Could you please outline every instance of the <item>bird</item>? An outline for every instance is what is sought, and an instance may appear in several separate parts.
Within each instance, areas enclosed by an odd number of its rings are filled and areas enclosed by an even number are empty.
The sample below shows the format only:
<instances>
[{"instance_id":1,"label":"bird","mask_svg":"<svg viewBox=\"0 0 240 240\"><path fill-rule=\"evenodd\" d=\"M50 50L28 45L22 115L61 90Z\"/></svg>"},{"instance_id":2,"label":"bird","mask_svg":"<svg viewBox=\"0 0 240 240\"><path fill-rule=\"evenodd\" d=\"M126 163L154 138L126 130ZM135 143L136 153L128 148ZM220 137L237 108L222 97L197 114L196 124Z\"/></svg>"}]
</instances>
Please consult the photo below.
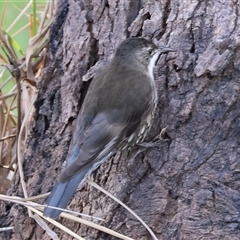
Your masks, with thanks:
<instances>
[{"instance_id":1,"label":"bird","mask_svg":"<svg viewBox=\"0 0 240 240\"><path fill-rule=\"evenodd\" d=\"M146 136L152 124L153 119L158 100L157 89L154 78L154 67L160 56L174 51L172 48L165 46L158 47L151 41L144 38L131 37L124 40L117 48L111 61L92 81L76 120L72 143L72 148L69 154L66 166L60 174L54 187L47 199L43 215L50 218L55 219L61 214L62 210L55 209L47 207L50 206L65 209L73 196L78 186L84 183L88 176L104 162L118 151L122 151L142 142Z\"/></svg>"}]
</instances>

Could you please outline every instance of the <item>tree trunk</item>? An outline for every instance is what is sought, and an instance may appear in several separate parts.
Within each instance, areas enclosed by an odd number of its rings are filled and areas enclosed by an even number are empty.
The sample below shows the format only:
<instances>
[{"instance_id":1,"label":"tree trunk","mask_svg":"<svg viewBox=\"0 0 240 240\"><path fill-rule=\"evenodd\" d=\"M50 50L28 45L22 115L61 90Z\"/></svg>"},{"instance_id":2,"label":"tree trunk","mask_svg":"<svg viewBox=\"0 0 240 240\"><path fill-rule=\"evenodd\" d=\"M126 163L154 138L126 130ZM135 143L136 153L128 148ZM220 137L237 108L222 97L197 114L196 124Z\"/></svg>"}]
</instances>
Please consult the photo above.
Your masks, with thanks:
<instances>
[{"instance_id":1,"label":"tree trunk","mask_svg":"<svg viewBox=\"0 0 240 240\"><path fill-rule=\"evenodd\" d=\"M136 157L132 158L137 149L133 150L130 154L123 152L120 157L111 158L93 173L93 180L121 200L139 215L161 240L178 239L239 239L240 233L240 163L239 159L240 125L240 53L239 49L240 37L240 6L236 0L223 1L209 0L198 1L176 0L143 1L137 0L99 1L101 0L71 1L60 0L58 4L58 10L55 22L52 27L50 40L49 59L43 74L39 90L32 130L30 134L24 159L24 171L29 197L50 191L62 167L71 146L71 138L76 116L79 110L91 80L111 57L117 46L128 36L139 36L151 39L158 45L168 45L178 51L158 60L155 77L158 86L159 104L153 126L147 138L150 142L162 129L166 127L165 139ZM86 184L76 192L68 208L105 219L104 225L134 239L143 240L152 239L147 231L131 214L100 192ZM29 218L25 207L5 203L2 208L6 210L2 214L1 226L14 226L13 232L1 233L2 239L50 239L36 222ZM117 239L93 229L64 219L63 224L87 239ZM11 190L12 195L23 196L18 176ZM60 239L73 239L68 235L54 228Z\"/></svg>"}]
</instances>

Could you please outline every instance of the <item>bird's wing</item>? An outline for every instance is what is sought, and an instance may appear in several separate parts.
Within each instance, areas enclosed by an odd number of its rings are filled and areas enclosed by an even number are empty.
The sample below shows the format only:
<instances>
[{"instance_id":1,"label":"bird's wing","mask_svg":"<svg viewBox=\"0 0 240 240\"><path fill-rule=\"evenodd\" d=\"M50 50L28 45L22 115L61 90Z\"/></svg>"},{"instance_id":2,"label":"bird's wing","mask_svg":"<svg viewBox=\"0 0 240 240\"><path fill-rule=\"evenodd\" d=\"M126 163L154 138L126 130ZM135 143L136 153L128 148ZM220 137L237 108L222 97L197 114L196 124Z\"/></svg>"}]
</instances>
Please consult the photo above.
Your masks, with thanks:
<instances>
[{"instance_id":1,"label":"bird's wing","mask_svg":"<svg viewBox=\"0 0 240 240\"><path fill-rule=\"evenodd\" d=\"M79 151L78 155L73 161L69 162L67 166L60 175L59 180L60 182L64 182L83 170L92 166L92 171L96 169L105 159L109 157L117 151L120 144L134 132L139 125L147 116L150 111L150 100L152 93L151 85L149 83L149 77L131 69L124 72L118 72L116 77L113 81L103 81L110 76L100 76L103 78L93 82L92 88L91 88L86 97L85 103L78 117L74 137L74 146L79 144ZM125 77L124 76L124 73L134 75L129 85ZM106 95L108 96L109 101L106 105ZM129 92L128 86L130 85L132 91ZM131 93L133 92L139 93L137 96ZM103 96L103 90L107 90L107 94L105 91ZM120 94L114 94L120 90ZM117 90L115 88L117 87L121 87ZM109 85L103 84L107 82ZM91 91L91 89L95 89L95 91ZM121 81L121 84L116 84ZM125 100L127 99L127 106Z\"/></svg>"},{"instance_id":2,"label":"bird's wing","mask_svg":"<svg viewBox=\"0 0 240 240\"><path fill-rule=\"evenodd\" d=\"M79 184L85 181L86 177L90 174L106 159L116 152L116 147L124 138L123 134L126 134L126 125L114 123L110 123L106 114L100 113L88 124L86 128L81 128L76 130L77 132L75 135L74 144L67 162L67 166L60 175L59 180L55 185L50 195L47 200L47 205L61 208L65 208L67 205ZM54 209L46 207L44 211L44 215L53 218L57 218L61 212L61 210Z\"/></svg>"},{"instance_id":3,"label":"bird's wing","mask_svg":"<svg viewBox=\"0 0 240 240\"><path fill-rule=\"evenodd\" d=\"M89 168L89 165L93 166L93 170L97 168L105 159L116 152L115 146L123 139L122 135L123 131L126 126L116 123L110 123L105 113L101 113L96 115L91 124L85 129L81 131L81 135L77 137L76 142L79 146L79 152L75 159L72 159L68 164L59 177L59 181L63 182L67 180L86 168Z\"/></svg>"}]
</instances>

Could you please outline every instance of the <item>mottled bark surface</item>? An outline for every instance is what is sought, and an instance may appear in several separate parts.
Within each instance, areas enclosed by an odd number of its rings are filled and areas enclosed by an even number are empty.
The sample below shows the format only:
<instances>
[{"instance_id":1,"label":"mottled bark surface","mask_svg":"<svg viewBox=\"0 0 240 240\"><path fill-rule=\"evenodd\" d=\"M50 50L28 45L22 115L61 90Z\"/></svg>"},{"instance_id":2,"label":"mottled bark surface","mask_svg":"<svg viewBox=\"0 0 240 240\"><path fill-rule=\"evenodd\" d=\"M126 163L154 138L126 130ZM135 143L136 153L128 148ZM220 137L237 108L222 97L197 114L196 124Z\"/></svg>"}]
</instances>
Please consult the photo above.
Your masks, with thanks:
<instances>
[{"instance_id":1,"label":"mottled bark surface","mask_svg":"<svg viewBox=\"0 0 240 240\"><path fill-rule=\"evenodd\" d=\"M136 0L102 1L63 1L58 2L59 8L55 23L52 27L51 41L49 53L49 60L43 74L36 106L36 113L24 160L24 169L29 195L33 196L50 190L68 154L74 122L91 79L107 61L121 41L130 36L140 36L152 39L157 44L167 44L178 51L159 60L156 72L156 79L159 90L159 108L151 131L148 136L149 141L167 126L165 139L155 147L147 149L133 160L125 151L119 158L111 159L101 166L93 175L94 180L125 203L144 219L161 240L178 239L239 239L240 233L240 163L239 159L240 119L240 53L239 49L240 37L239 3L235 0L223 1L210 0L196 1L179 0L141 1ZM68 208L106 219L104 225L135 239L147 240L151 238L143 227L131 214L107 197L85 184L76 194ZM0 222L2 226L14 226L13 232L0 233L1 239L49 239L45 232L28 216L25 208L16 205L2 204ZM115 239L92 229L64 219L65 225L87 239ZM12 195L22 196L21 186L17 177L11 190ZM56 229L60 239L72 239L68 236Z\"/></svg>"}]
</instances>

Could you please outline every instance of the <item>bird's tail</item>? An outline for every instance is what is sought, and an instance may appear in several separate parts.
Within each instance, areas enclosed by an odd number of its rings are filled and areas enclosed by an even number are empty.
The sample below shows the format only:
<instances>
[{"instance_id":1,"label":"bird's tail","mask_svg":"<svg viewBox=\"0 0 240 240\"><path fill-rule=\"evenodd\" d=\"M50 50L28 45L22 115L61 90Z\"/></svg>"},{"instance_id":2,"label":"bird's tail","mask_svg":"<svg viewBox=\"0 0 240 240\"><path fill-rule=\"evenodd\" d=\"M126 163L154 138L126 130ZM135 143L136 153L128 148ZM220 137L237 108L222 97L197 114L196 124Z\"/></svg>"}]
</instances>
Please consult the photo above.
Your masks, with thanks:
<instances>
[{"instance_id":1,"label":"bird's tail","mask_svg":"<svg viewBox=\"0 0 240 240\"><path fill-rule=\"evenodd\" d=\"M84 170L86 171L81 172L72 178L67 181L62 183L60 182L56 183L49 196L46 203L49 206L51 206L65 209L73 195L79 184L84 179L88 169ZM43 215L54 219L58 217L62 211L56 209L45 207Z\"/></svg>"},{"instance_id":2,"label":"bird's tail","mask_svg":"<svg viewBox=\"0 0 240 240\"><path fill-rule=\"evenodd\" d=\"M46 202L47 205L50 206L65 209L73 195L79 184L83 183L88 176L103 162L112 155L115 151L111 149L111 150L110 154L108 151L105 155L102 155L100 160L94 163L91 163L85 166L75 175L71 178L64 182L58 181L55 185L50 194ZM54 208L45 207L43 214L43 215L54 219L58 217L62 211L61 210L53 209ZM75 161L78 156L80 149L79 145L74 145L73 149L67 162L67 166L68 166Z\"/></svg>"},{"instance_id":3,"label":"bird's tail","mask_svg":"<svg viewBox=\"0 0 240 240\"><path fill-rule=\"evenodd\" d=\"M79 184L83 182L89 170L89 168L85 168L80 172L79 173L68 180L64 182L57 182L51 192L48 198L47 199L46 204L49 206L65 209L73 195ZM54 219L58 217L62 211L56 209L45 207L43 214L43 215ZM80 149L79 145L75 145L72 150L69 158L67 162L67 166L73 162L77 157L80 151Z\"/></svg>"}]
</instances>

